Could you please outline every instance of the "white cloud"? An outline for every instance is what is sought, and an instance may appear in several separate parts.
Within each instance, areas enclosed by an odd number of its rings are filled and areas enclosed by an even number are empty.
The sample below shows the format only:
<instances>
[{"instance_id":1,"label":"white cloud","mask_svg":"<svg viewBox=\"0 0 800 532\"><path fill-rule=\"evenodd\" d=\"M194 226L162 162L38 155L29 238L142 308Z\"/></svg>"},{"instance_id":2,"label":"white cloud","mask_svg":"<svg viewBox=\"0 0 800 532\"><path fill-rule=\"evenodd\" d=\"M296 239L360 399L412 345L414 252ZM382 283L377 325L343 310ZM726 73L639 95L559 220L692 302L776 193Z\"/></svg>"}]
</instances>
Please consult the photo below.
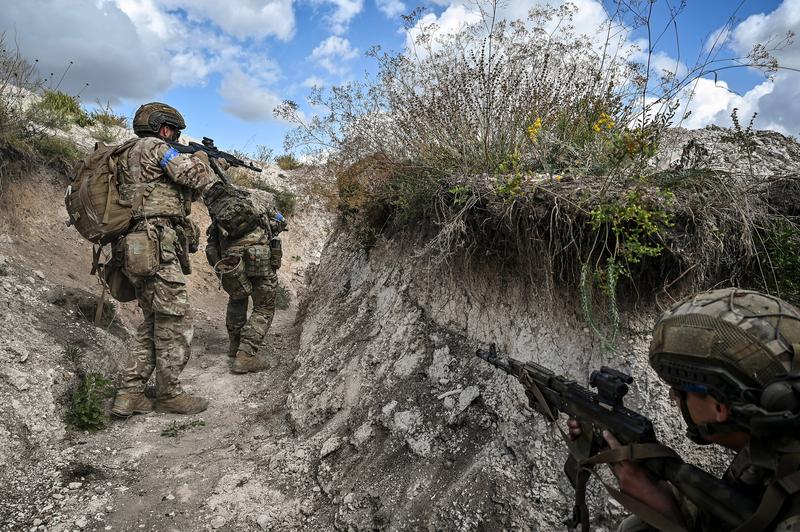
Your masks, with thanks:
<instances>
[{"instance_id":1,"label":"white cloud","mask_svg":"<svg viewBox=\"0 0 800 532\"><path fill-rule=\"evenodd\" d=\"M477 23L481 20L481 16L478 11L457 3L450 6L438 16L433 13L429 13L423 16L419 19L414 27L407 31L406 36L406 45L407 49L412 50L416 49L415 43L418 37L427 29L435 25L436 29L436 36L440 38L448 35L455 34L466 26ZM416 53L423 53L420 49Z\"/></svg>"},{"instance_id":2,"label":"white cloud","mask_svg":"<svg viewBox=\"0 0 800 532\"><path fill-rule=\"evenodd\" d=\"M399 0L376 0L376 6L389 18L393 18L405 13L407 8L403 2Z\"/></svg>"},{"instance_id":3,"label":"white cloud","mask_svg":"<svg viewBox=\"0 0 800 532\"><path fill-rule=\"evenodd\" d=\"M307 88L320 87L324 87L329 84L323 79L319 77L315 76L311 76L302 81L302 86Z\"/></svg>"},{"instance_id":4,"label":"white cloud","mask_svg":"<svg viewBox=\"0 0 800 532\"><path fill-rule=\"evenodd\" d=\"M312 4L319 5L328 5L334 8L332 13L327 17L331 24L331 31L335 34L339 35L345 32L353 18L359 14L363 9L363 0L310 0Z\"/></svg>"},{"instance_id":5,"label":"white cloud","mask_svg":"<svg viewBox=\"0 0 800 532\"><path fill-rule=\"evenodd\" d=\"M218 0L158 0L164 8L171 10L182 9L191 17L200 22L209 20L225 32L238 38L261 38L273 36L285 41L291 39L296 29L292 0L237 0L235 4L230 6L221 5ZM124 0L149 3L155 0Z\"/></svg>"},{"instance_id":6,"label":"white cloud","mask_svg":"<svg viewBox=\"0 0 800 532\"><path fill-rule=\"evenodd\" d=\"M707 54L713 50L719 50L723 45L729 41L732 32L728 26L724 26L712 32L707 39L703 48L703 52Z\"/></svg>"},{"instance_id":7,"label":"white cloud","mask_svg":"<svg viewBox=\"0 0 800 532\"><path fill-rule=\"evenodd\" d=\"M0 32L7 30L11 39L18 37L23 55L31 60L36 58L41 72L46 76L53 71L56 82L70 61L74 62L59 88L73 95L81 91L82 100L89 102L99 99L117 104L120 99L148 100L173 87L205 85L214 74L221 74L222 84L218 91L226 100L224 110L245 119L271 119L271 108L280 100L269 87L281 79L279 66L256 46L263 38L289 39L296 29L291 0L245 0L238 2L236 9L220 9L217 1L205 0L98 0L91 2L56 0L41 0L37 2L13 2L0 10ZM256 96L264 102L256 106Z\"/></svg>"},{"instance_id":8,"label":"white cloud","mask_svg":"<svg viewBox=\"0 0 800 532\"><path fill-rule=\"evenodd\" d=\"M83 100L91 102L98 98L115 102L120 98L144 99L150 97L168 88L172 83L169 58L157 39L144 38L132 20L113 3L72 2L68 5L58 0L43 0L35 2L5 2L0 12L0 31L6 30L8 39L18 39L21 53L30 60L37 59L40 72L46 77L52 72L57 81L70 61L74 62L59 88L73 95L81 91L85 83L90 83L82 92ZM147 26L148 36L168 30L156 15L148 19L142 16L140 20Z\"/></svg>"},{"instance_id":9,"label":"white cloud","mask_svg":"<svg viewBox=\"0 0 800 532\"><path fill-rule=\"evenodd\" d=\"M497 19L510 21L517 20L526 20L530 10L537 7L558 6L565 4L570 4L577 8L571 23L576 34L595 37L601 32L604 39L596 39L600 48L603 44L608 21L608 16L601 2L597 0L516 0L499 4L497 15ZM434 24L438 26L437 35L453 34L465 26L481 22L481 13L475 2L468 0L432 0L435 4L448 6L438 17L435 13L426 13L406 35L406 47L412 50L414 41L420 34L424 28ZM550 27L544 28L551 31L557 31L557 21L553 21Z\"/></svg>"},{"instance_id":10,"label":"white cloud","mask_svg":"<svg viewBox=\"0 0 800 532\"><path fill-rule=\"evenodd\" d=\"M330 36L319 44L312 52L311 57L317 64L333 74L343 75L347 70L345 63L357 57L359 53L357 49L352 48L349 41L345 38L334 36Z\"/></svg>"},{"instance_id":11,"label":"white cloud","mask_svg":"<svg viewBox=\"0 0 800 532\"><path fill-rule=\"evenodd\" d=\"M742 121L749 120L753 113L759 113L754 126L760 129L771 129L792 135L800 134L800 73L783 70L774 75L774 82L764 81L740 96L729 90L724 82L718 82L716 87L712 80L701 80L697 87L695 99L689 106L698 117L691 116L687 123L690 127L699 127L709 123L730 125L730 114L734 107L738 108ZM800 26L800 0L785 0L773 12L752 15L731 30L728 44L738 55L746 55L756 43L776 43L784 37L788 31L796 31ZM780 64L797 68L800 64L800 46L794 44L772 53Z\"/></svg>"},{"instance_id":12,"label":"white cloud","mask_svg":"<svg viewBox=\"0 0 800 532\"><path fill-rule=\"evenodd\" d=\"M247 122L255 122L273 119L273 109L283 101L277 94L258 84L251 77L246 75L240 69L234 69L223 77L219 92L226 101L223 110Z\"/></svg>"}]
</instances>

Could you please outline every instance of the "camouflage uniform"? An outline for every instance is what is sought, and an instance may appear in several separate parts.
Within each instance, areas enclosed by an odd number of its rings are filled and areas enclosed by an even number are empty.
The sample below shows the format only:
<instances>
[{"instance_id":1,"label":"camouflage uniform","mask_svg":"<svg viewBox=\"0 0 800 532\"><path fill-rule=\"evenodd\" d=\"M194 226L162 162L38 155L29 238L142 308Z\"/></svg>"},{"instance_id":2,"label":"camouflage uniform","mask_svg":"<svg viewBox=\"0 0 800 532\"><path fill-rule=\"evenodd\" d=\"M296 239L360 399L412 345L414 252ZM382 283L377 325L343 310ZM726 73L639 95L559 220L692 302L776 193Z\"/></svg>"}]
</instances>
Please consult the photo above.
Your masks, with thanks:
<instances>
[{"instance_id":1,"label":"camouflage uniform","mask_svg":"<svg viewBox=\"0 0 800 532\"><path fill-rule=\"evenodd\" d=\"M650 364L675 393L705 393L730 407L728 421L695 423L684 396L678 403L687 426L687 437L698 443L709 443L710 435L735 432L748 434L747 444L739 450L722 479L729 486L761 505L746 525L746 530L800 531L800 440L795 419L800 412L800 383L797 372L800 361L800 310L775 297L752 291L729 288L701 293L677 303L657 320L650 349ZM675 489L679 508L688 530L710 532L726 528ZM636 517L629 517L618 529L625 532L654 530Z\"/></svg>"},{"instance_id":2,"label":"camouflage uniform","mask_svg":"<svg viewBox=\"0 0 800 532\"><path fill-rule=\"evenodd\" d=\"M199 158L179 153L157 137L144 137L118 159L118 180L121 199L133 203L135 223L127 234L145 231L156 241L158 246L158 265L152 275L139 275L130 271L126 259L122 257L123 271L135 288L137 301L144 315L144 322L138 327L129 360L122 373L119 391L126 394L142 393L150 374L156 369L156 387L160 399L174 398L182 393L179 376L189 359L193 329L184 273L181 266L181 258L197 243L188 238L194 231L186 218L190 213L191 202L215 179L209 167ZM120 254L124 239L120 239L114 246L115 254Z\"/></svg>"},{"instance_id":3,"label":"camouflage uniform","mask_svg":"<svg viewBox=\"0 0 800 532\"><path fill-rule=\"evenodd\" d=\"M229 298L226 314L226 325L230 341L229 356L234 357L239 350L251 355L256 355L264 340L273 319L275 307L275 293L277 286L277 276L275 270L267 264L263 267L253 268L247 266L248 258L254 255L269 256L269 234L260 226L239 239L229 241L220 234L220 228L213 222L207 232L208 243L206 252L210 258L217 257L221 259L241 259L245 264L245 272L252 285L251 296L233 295ZM247 316L250 296L253 300L253 309L249 320Z\"/></svg>"},{"instance_id":4,"label":"camouflage uniform","mask_svg":"<svg viewBox=\"0 0 800 532\"><path fill-rule=\"evenodd\" d=\"M745 447L734 458L722 478L729 485L757 501L761 500L767 487L774 477L774 471L760 467L752 462L749 447ZM694 532L715 532L720 530L720 524L714 522L688 499L675 489L675 494L687 530ZM800 532L800 496L794 495L789 501L776 526L773 530L783 532ZM657 530L636 516L632 514L622 522L618 528L617 532L651 532ZM797 441L786 440L788 445L797 445Z\"/></svg>"},{"instance_id":5,"label":"camouflage uniform","mask_svg":"<svg viewBox=\"0 0 800 532\"><path fill-rule=\"evenodd\" d=\"M209 263L214 266L221 262L232 264L241 261L247 280L252 288L249 293L230 290L223 284L230 296L226 312L226 326L229 336L229 356L239 359L243 356L261 369L267 367L254 359L263 345L274 315L276 291L278 282L276 272L280 264L280 257L275 250L270 248L270 241L286 227L282 216L272 207L274 200L271 195L260 191L250 191L251 195L256 196L265 207L266 214L259 226L239 238L231 239L220 226L213 221L207 232L207 243L206 252ZM249 319L247 313L251 297L253 302L252 310ZM254 366L250 371L258 370Z\"/></svg>"}]
</instances>

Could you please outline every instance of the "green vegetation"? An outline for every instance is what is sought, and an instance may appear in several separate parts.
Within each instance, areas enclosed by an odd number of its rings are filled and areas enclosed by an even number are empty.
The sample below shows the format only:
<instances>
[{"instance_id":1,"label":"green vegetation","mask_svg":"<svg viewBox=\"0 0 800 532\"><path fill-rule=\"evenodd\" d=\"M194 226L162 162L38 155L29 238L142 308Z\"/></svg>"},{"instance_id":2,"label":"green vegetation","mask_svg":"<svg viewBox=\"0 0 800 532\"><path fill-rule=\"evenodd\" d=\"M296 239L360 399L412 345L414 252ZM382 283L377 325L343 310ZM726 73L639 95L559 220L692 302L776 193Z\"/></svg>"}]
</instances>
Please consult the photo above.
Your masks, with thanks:
<instances>
[{"instance_id":1,"label":"green vegetation","mask_svg":"<svg viewBox=\"0 0 800 532\"><path fill-rule=\"evenodd\" d=\"M205 421L201 420L191 420L193 421L179 423L176 421L171 421L161 432L161 437L170 437L174 438L178 437L181 433L194 428L205 426Z\"/></svg>"},{"instance_id":2,"label":"green vegetation","mask_svg":"<svg viewBox=\"0 0 800 532\"><path fill-rule=\"evenodd\" d=\"M96 431L106 427L107 419L102 401L113 394L114 388L109 380L96 373L90 373L83 378L72 398L71 405L63 418L70 429Z\"/></svg>"},{"instance_id":3,"label":"green vegetation","mask_svg":"<svg viewBox=\"0 0 800 532\"><path fill-rule=\"evenodd\" d=\"M36 151L40 158L47 164L60 167L65 169L69 169L82 157L81 153L72 141L56 136L41 135L30 138L30 144Z\"/></svg>"},{"instance_id":4,"label":"green vegetation","mask_svg":"<svg viewBox=\"0 0 800 532\"><path fill-rule=\"evenodd\" d=\"M777 218L767 227L759 231L759 238L762 243L767 260L765 264L756 263L752 267L760 269L758 273L763 282L758 288L769 291L795 304L800 304L800 229L797 224L792 222L785 218Z\"/></svg>"},{"instance_id":5,"label":"green vegetation","mask_svg":"<svg viewBox=\"0 0 800 532\"><path fill-rule=\"evenodd\" d=\"M52 90L44 90L42 96L29 108L29 118L34 122L53 129L68 130L73 123L83 127L88 126L90 119L88 114L80 105L77 98L60 91Z\"/></svg>"},{"instance_id":6,"label":"green vegetation","mask_svg":"<svg viewBox=\"0 0 800 532\"><path fill-rule=\"evenodd\" d=\"M302 166L300 162L291 154L285 154L275 157L275 161L279 168L285 171L292 170L296 169Z\"/></svg>"}]
</instances>

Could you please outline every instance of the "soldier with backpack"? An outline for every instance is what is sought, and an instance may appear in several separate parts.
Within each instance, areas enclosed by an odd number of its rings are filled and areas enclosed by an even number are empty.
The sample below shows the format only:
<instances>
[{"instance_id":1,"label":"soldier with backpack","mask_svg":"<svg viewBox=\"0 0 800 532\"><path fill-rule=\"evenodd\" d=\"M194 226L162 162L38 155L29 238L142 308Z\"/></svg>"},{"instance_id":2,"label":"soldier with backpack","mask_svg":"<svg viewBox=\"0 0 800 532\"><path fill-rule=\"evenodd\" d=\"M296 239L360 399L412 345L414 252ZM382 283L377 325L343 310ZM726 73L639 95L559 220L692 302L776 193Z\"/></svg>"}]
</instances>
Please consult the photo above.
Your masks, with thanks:
<instances>
[{"instance_id":1,"label":"soldier with backpack","mask_svg":"<svg viewBox=\"0 0 800 532\"><path fill-rule=\"evenodd\" d=\"M220 198L215 201L209 199L212 224L208 227L206 254L208 261L220 278L222 286L229 296L226 314L226 325L229 336L229 356L231 360L230 372L238 374L261 371L269 367L258 355L274 316L277 281L276 270L280 267L282 255L281 242L277 237L280 232L286 229L285 219L275 207L274 197L265 191L255 190L245 190L220 183L208 195ZM253 300L252 311L248 318L249 299Z\"/></svg>"},{"instance_id":2,"label":"soldier with backpack","mask_svg":"<svg viewBox=\"0 0 800 532\"><path fill-rule=\"evenodd\" d=\"M71 221L83 236L100 246L111 243L112 257L107 264L99 266L114 296L122 300L137 299L145 319L137 330L129 359L121 373L112 412L120 416L147 413L155 409L152 401L144 395L145 384L155 369L158 401L160 410L182 414L199 413L207 408L207 399L185 393L178 378L189 359L193 330L184 274L189 273L188 253L196 251L199 237L197 227L188 219L192 203L217 180L204 153L190 155L178 153L167 141L176 141L185 125L184 118L175 108L162 103L153 102L141 106L135 113L132 127L138 137L115 148L99 145L79 169L66 195L67 210ZM99 248L95 255L95 270L99 257Z\"/></svg>"}]
</instances>

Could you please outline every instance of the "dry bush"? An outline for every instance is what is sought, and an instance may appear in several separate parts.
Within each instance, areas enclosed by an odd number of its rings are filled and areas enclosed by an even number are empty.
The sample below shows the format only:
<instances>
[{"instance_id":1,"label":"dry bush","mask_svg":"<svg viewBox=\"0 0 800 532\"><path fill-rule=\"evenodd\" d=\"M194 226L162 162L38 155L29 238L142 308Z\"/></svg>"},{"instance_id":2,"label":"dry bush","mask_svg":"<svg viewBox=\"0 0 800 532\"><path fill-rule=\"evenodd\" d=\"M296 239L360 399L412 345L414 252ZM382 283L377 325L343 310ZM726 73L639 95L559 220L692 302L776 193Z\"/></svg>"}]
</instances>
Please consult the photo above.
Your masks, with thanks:
<instances>
[{"instance_id":1,"label":"dry bush","mask_svg":"<svg viewBox=\"0 0 800 532\"><path fill-rule=\"evenodd\" d=\"M680 78L669 72L654 76L646 64L631 62L634 53L625 36L637 23L658 36L659 28L650 28L651 2L616 3L600 43L576 34L572 26L573 6L534 8L525 22L497 20L498 1L481 2L482 21L445 36L434 26L418 29L419 15L407 18L407 29L418 28L413 48L397 55L371 50L379 69L376 77L310 93L309 104L325 111L306 119L296 102L284 102L276 114L298 125L286 138L286 150L304 148L326 156L328 168L338 177L340 208L360 233L370 235L391 229L429 226L433 235L425 251L436 261L448 261L457 255L484 259L489 254L500 268L512 268L543 283L579 292L590 308L592 299L612 299L609 314L615 314L617 291L634 296L657 293L684 284L707 285L723 278L734 283L743 279L759 249L755 236L769 207L756 201L757 190L744 180L706 179L674 191L669 179L656 170L651 160L663 146L681 97L694 80L724 68L746 65L770 73L779 67L769 52L789 43L792 36L756 47L747 57L719 60L711 52ZM748 133L737 124L733 142L743 145ZM671 176L704 172L694 167L673 170ZM719 245L706 250L713 237Z\"/></svg>"}]
</instances>

